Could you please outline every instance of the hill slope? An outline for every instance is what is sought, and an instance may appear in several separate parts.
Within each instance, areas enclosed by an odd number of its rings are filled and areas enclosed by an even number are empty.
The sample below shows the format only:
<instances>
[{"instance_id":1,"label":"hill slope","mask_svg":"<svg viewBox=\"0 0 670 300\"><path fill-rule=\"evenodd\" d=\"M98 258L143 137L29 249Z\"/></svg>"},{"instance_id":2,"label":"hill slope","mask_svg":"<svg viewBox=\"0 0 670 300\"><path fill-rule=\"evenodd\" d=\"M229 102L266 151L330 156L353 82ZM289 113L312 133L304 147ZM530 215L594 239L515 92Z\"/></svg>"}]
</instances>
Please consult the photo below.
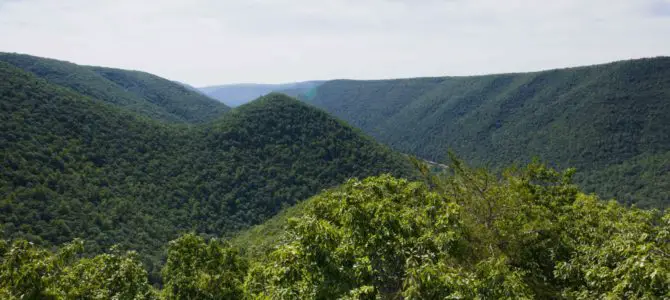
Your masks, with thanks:
<instances>
[{"instance_id":1,"label":"hill slope","mask_svg":"<svg viewBox=\"0 0 670 300\"><path fill-rule=\"evenodd\" d=\"M304 97L311 103L354 125L395 149L436 161L444 159L448 148L472 163L500 166L513 162L525 162L535 155L560 167L578 167L578 180L589 191L595 191L605 197L616 197L627 203L637 203L643 206L667 207L670 201L670 118L670 57L657 58L626 61L602 65L531 73L465 77L424 78L374 81L330 81L319 86L311 97Z\"/></svg>"},{"instance_id":2,"label":"hill slope","mask_svg":"<svg viewBox=\"0 0 670 300\"><path fill-rule=\"evenodd\" d=\"M385 175L358 180L352 179L337 188L323 192L291 208L280 216L240 236L242 245L215 239L208 239L189 233L169 242L160 286L150 286L145 269L135 254L114 249L91 258L78 256L84 246L78 239L57 249L46 249L22 240L8 241L0 239L0 297L4 299L71 299L94 298L119 299L487 299L670 299L670 214L625 207L581 192L571 181L572 170L559 172L537 163L495 174L482 169L471 169L458 160L452 160L448 173L430 173L427 166L421 167L425 182L414 182ZM240 255L239 247L246 250L246 255Z\"/></svg>"},{"instance_id":3,"label":"hill slope","mask_svg":"<svg viewBox=\"0 0 670 300\"><path fill-rule=\"evenodd\" d=\"M247 103L259 97L272 92L281 92L291 96L296 96L303 93L306 93L323 82L319 81L308 81L306 82L302 82L283 84L236 84L213 86L199 88L203 93L228 105L234 107Z\"/></svg>"},{"instance_id":4,"label":"hill slope","mask_svg":"<svg viewBox=\"0 0 670 300\"><path fill-rule=\"evenodd\" d=\"M316 109L283 95L274 94L235 110L218 121L198 126L173 125L154 121L52 84L8 64L0 62L0 225L1 233L8 238L23 237L41 244L59 244L80 236L91 242L87 248L94 253L118 243L140 251L149 261L150 268L157 263L164 244L180 232L193 230L206 235L225 235L263 221L280 210L350 177L362 177L389 172L403 177L413 174L408 162L347 125Z\"/></svg>"},{"instance_id":5,"label":"hill slope","mask_svg":"<svg viewBox=\"0 0 670 300\"><path fill-rule=\"evenodd\" d=\"M200 123L213 120L230 109L227 106L172 81L150 74L142 72L96 67L82 66L67 62L19 54L7 53L0 53L0 60L32 73L54 84L69 88L81 94L122 107L146 116L163 121L189 123Z\"/></svg>"},{"instance_id":6,"label":"hill slope","mask_svg":"<svg viewBox=\"0 0 670 300\"><path fill-rule=\"evenodd\" d=\"M668 297L670 275L667 234L670 223L670 214L624 207L583 193L571 182L571 171L560 173L539 164L505 170L502 174L494 174L482 169L471 169L455 159L450 165L449 172L427 177L425 183L412 183L383 176L360 181L352 180L335 189L327 191L284 211L263 224L242 233L231 241L255 264L247 279L259 278L256 293L276 295L292 291L299 295L305 294L306 285L323 292L346 293L351 291L350 279L356 278L376 288L366 290L383 298L392 298L388 294L412 295L418 299L458 298L477 299L499 299L508 297L521 299L602 298L604 294L621 298ZM358 273L376 269L371 275L376 281ZM458 282L464 283L465 290L453 292ZM301 286L295 278L310 280L310 284ZM476 275L466 276L470 267L476 267ZM655 267L639 268L649 260ZM267 274L259 272L258 266L265 266ZM448 247L456 237L462 241ZM623 279L637 276L637 280L627 281ZM511 289L496 295L496 290ZM435 233L453 231L445 236ZM521 276L507 276L516 271ZM404 277L404 283L393 282ZM499 260L489 260L499 254ZM436 262L440 257L448 261ZM323 298L339 298L331 295Z\"/></svg>"}]
</instances>

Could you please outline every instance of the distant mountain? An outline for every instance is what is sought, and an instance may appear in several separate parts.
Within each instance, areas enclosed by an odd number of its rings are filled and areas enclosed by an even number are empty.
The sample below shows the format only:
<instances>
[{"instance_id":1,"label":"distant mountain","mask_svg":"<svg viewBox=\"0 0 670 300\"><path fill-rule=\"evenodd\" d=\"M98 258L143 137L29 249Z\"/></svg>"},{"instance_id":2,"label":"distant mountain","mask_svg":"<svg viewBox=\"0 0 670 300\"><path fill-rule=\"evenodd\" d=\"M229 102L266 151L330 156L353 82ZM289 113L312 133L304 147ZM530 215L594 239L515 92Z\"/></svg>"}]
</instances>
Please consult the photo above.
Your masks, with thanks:
<instances>
[{"instance_id":1,"label":"distant mountain","mask_svg":"<svg viewBox=\"0 0 670 300\"><path fill-rule=\"evenodd\" d=\"M572 181L573 170L556 171L541 164L507 168L501 173L473 167L452 156L448 165L441 165L442 151L451 148L471 161L496 167L537 155L559 166L579 166L581 184L601 193L614 193L627 204L667 207L670 188L670 58L659 58L537 73L379 81L333 81L316 88L291 88L267 95L232 110L177 83L145 73L98 67L86 67L28 56L2 55L0 62L0 299L313 299L667 299L670 294L670 211L631 209L582 192ZM435 160L425 165L394 152L319 108L285 95L293 95L346 117L394 147Z\"/></svg>"},{"instance_id":2,"label":"distant mountain","mask_svg":"<svg viewBox=\"0 0 670 300\"><path fill-rule=\"evenodd\" d=\"M189 84L177 81L172 81L174 82L185 87L190 90L196 92L200 94L205 95L204 93L197 88Z\"/></svg>"},{"instance_id":3,"label":"distant mountain","mask_svg":"<svg viewBox=\"0 0 670 300\"><path fill-rule=\"evenodd\" d=\"M142 117L121 106L87 96L47 81L4 62L0 62L0 180L0 235L9 238L25 238L43 245L61 244L79 236L90 242L86 248L96 253L118 243L139 251L151 268L158 265L164 244L181 232L194 230L205 235L221 236L263 221L282 209L351 177L364 177L388 172L400 176L411 176L415 173L407 160L342 122L317 109L281 94L272 94L234 110L213 122L191 126L161 122ZM120 73L109 69L91 68L132 91L141 90L141 86L125 85L135 79L131 75L146 76L142 73Z\"/></svg>"},{"instance_id":4,"label":"distant mountain","mask_svg":"<svg viewBox=\"0 0 670 300\"><path fill-rule=\"evenodd\" d=\"M578 168L578 181L588 190L607 198L614 197L627 204L635 203L642 206L668 207L670 203L670 90L670 57L661 57L618 62L602 65L528 73L462 77L450 77L363 81L341 80L324 82L310 95L300 97L359 128L395 149L434 161L444 160L448 148L472 163L502 166L514 162L525 162L536 156L557 166Z\"/></svg>"},{"instance_id":5,"label":"distant mountain","mask_svg":"<svg viewBox=\"0 0 670 300\"><path fill-rule=\"evenodd\" d=\"M151 118L163 121L182 123L199 123L211 121L230 109L226 105L174 82L154 75L143 72L98 67L82 66L63 61L13 53L0 53L0 62L5 62L44 79L53 84L68 88L76 92L98 100L113 104Z\"/></svg>"},{"instance_id":6,"label":"distant mountain","mask_svg":"<svg viewBox=\"0 0 670 300\"><path fill-rule=\"evenodd\" d=\"M322 81L308 81L306 82L302 82L282 84L237 84L213 86L199 88L203 93L226 104L227 106L235 107L251 101L261 96L263 96L272 92L280 92L291 96L295 96L307 93L318 85L322 83Z\"/></svg>"}]
</instances>

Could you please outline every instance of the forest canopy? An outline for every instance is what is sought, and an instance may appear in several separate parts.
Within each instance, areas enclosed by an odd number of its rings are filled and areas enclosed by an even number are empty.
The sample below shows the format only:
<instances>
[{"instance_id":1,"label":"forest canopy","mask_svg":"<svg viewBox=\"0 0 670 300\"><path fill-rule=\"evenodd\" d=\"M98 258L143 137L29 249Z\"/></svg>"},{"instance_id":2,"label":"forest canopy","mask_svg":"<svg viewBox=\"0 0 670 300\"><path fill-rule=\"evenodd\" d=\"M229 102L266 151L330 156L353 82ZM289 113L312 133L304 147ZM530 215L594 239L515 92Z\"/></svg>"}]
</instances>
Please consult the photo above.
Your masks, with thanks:
<instances>
[{"instance_id":1,"label":"forest canopy","mask_svg":"<svg viewBox=\"0 0 670 300\"><path fill-rule=\"evenodd\" d=\"M660 58L545 72L470 77L367 81L334 81L287 90L314 105L275 92L233 110L181 84L142 72L79 65L24 55L0 53L0 299L663 299L670 298L670 212L654 209L667 207L670 185L670 141L667 129L670 59ZM439 163L398 153L363 134L363 130L395 148ZM441 152L452 147L475 167ZM317 105L363 129L356 129L313 106ZM534 154L550 164L529 160Z\"/></svg>"},{"instance_id":2,"label":"forest canopy","mask_svg":"<svg viewBox=\"0 0 670 300\"><path fill-rule=\"evenodd\" d=\"M104 102L153 119L173 123L184 123L189 124L204 123L216 119L231 109L220 102L205 96L182 85L166 79L144 72L99 67L83 66L63 61L20 54L0 52L0 62L4 62L45 80L51 84L66 88L98 101Z\"/></svg>"},{"instance_id":3,"label":"forest canopy","mask_svg":"<svg viewBox=\"0 0 670 300\"><path fill-rule=\"evenodd\" d=\"M209 236L228 236L251 225L259 224L281 210L351 177L365 177L389 172L402 177L416 176L407 159L323 112L284 95L273 94L230 112L211 122L199 125L171 124L143 117L117 106L90 98L67 88L55 85L0 61L0 230L7 238L22 238L43 246L58 245L80 238L87 240L86 253L99 253L117 243L124 249L135 249L148 265L155 282L164 257L164 244L184 232L193 231Z\"/></svg>"},{"instance_id":4,"label":"forest canopy","mask_svg":"<svg viewBox=\"0 0 670 300\"><path fill-rule=\"evenodd\" d=\"M81 241L76 241L52 252L21 240L0 244L0 297L17 300L20 296L64 298L94 295L98 298L149 299L538 299L557 298L580 299L658 299L670 297L670 213L624 207L614 201L607 202L581 192L571 181L572 169L560 173L537 162L523 168L511 168L500 174L467 167L455 160L449 174L434 175L426 172L423 181L411 181L386 175L359 180L353 178L343 185L315 196L303 205L297 217L281 218L282 230L272 246L247 256L234 244L215 239L206 239L195 234L186 234L168 244L167 262L162 271L164 283L161 289L148 285L146 273L134 252L123 253L115 249L92 258L80 257Z\"/></svg>"},{"instance_id":5,"label":"forest canopy","mask_svg":"<svg viewBox=\"0 0 670 300\"><path fill-rule=\"evenodd\" d=\"M590 66L526 73L457 77L414 78L390 80L337 80L325 82L302 97L306 101L359 128L395 150L438 162L447 160L446 150L450 149L472 164L501 168L513 163L525 164L535 156L559 168L577 167L576 181L588 192L594 192L606 199L614 198L627 205L635 204L644 207L668 208L670 202L670 117L670 57L657 57Z\"/></svg>"}]
</instances>

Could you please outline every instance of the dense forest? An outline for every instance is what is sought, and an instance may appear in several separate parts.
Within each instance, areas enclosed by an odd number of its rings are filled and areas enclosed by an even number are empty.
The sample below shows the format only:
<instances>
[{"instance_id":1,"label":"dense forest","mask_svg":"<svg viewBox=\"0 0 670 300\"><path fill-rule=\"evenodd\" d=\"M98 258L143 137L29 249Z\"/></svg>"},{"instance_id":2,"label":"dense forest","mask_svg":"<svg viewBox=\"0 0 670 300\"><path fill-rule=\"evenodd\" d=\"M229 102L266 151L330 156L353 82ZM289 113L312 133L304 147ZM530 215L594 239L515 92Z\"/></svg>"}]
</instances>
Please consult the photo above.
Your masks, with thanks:
<instances>
[{"instance_id":1,"label":"dense forest","mask_svg":"<svg viewBox=\"0 0 670 300\"><path fill-rule=\"evenodd\" d=\"M670 58L645 59L588 67L522 74L369 81L333 81L289 88L284 93L299 96L311 105L277 92L232 109L185 85L142 72L80 65L25 55L0 53L0 299L670 299L670 212L645 207L668 208L670 196ZM329 115L328 111L353 123L359 130ZM365 132L390 145L382 147ZM422 158L391 151L391 147Z\"/></svg>"},{"instance_id":2,"label":"dense forest","mask_svg":"<svg viewBox=\"0 0 670 300\"><path fill-rule=\"evenodd\" d=\"M0 62L5 62L46 80L52 84L68 88L82 95L89 96L93 99L110 103L151 118L174 123L202 123L215 120L231 108L213 99L207 97L180 84L143 72L98 67L82 66L67 62L21 54L5 53L0 53Z\"/></svg>"},{"instance_id":3,"label":"dense forest","mask_svg":"<svg viewBox=\"0 0 670 300\"><path fill-rule=\"evenodd\" d=\"M301 82L282 84L234 84L211 86L203 87L198 89L199 91L232 107L236 107L249 102L257 98L273 92L279 92L293 97L304 94L315 87L322 83L321 81L307 81L305 82Z\"/></svg>"},{"instance_id":4,"label":"dense forest","mask_svg":"<svg viewBox=\"0 0 670 300\"><path fill-rule=\"evenodd\" d=\"M670 214L625 207L613 201L605 202L593 195L583 194L571 180L574 169L559 172L535 162L523 168L510 168L499 174L482 169L473 169L454 159L447 173L435 175L422 166L423 180L414 182L385 175L360 180L352 179L341 186L324 192L303 203L287 215L280 216L262 230L245 235L268 245L260 249L186 233L167 245L167 261L162 270L164 284L160 287L151 286L136 253L122 251L115 247L106 253L89 258L80 256L86 244L77 239L53 252L21 240L0 243L0 297L7 299L34 298L65 299L91 298L100 299L665 299L670 298Z\"/></svg>"},{"instance_id":5,"label":"dense forest","mask_svg":"<svg viewBox=\"0 0 670 300\"><path fill-rule=\"evenodd\" d=\"M378 144L351 127L319 110L281 94L272 94L227 113L217 120L197 126L162 122L138 115L120 107L81 94L71 89L54 84L0 61L0 232L6 238L22 238L43 246L58 245L80 237L86 241L87 253L98 253L115 244L138 251L152 273L152 281L156 281L165 243L182 232L193 231L206 236L228 236L236 231L261 222L288 206L353 177L364 177L386 173L410 178L416 173L406 158ZM129 82L113 71L99 70L117 82ZM145 95L157 95L145 89Z\"/></svg>"},{"instance_id":6,"label":"dense forest","mask_svg":"<svg viewBox=\"0 0 670 300\"><path fill-rule=\"evenodd\" d=\"M535 156L560 168L577 167L576 179L588 192L596 192L604 198L616 198L626 204L662 208L670 206L670 117L670 58L660 57L619 62L602 65L529 73L463 77L451 77L364 81L340 80L325 82L302 99L331 113L397 150L434 161L443 161L449 148L470 163L498 168L511 163L525 163Z\"/></svg>"}]
</instances>

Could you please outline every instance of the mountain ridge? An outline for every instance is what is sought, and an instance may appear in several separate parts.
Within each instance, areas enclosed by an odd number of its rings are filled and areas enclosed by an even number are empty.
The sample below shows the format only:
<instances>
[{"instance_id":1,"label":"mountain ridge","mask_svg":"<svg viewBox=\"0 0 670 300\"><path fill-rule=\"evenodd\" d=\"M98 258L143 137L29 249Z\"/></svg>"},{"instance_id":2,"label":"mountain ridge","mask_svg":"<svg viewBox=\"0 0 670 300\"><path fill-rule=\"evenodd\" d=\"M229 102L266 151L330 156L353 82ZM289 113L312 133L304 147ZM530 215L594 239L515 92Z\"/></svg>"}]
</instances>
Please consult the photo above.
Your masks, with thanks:
<instances>
[{"instance_id":1,"label":"mountain ridge","mask_svg":"<svg viewBox=\"0 0 670 300\"><path fill-rule=\"evenodd\" d=\"M296 96L302 93L304 94L325 81L305 81L303 82L298 82L278 84L246 83L209 86L197 88L203 93L232 107L239 106L259 97L274 92L282 92L291 96Z\"/></svg>"},{"instance_id":2,"label":"mountain ridge","mask_svg":"<svg viewBox=\"0 0 670 300\"><path fill-rule=\"evenodd\" d=\"M670 197L662 188L655 191L627 182L627 177L595 178L594 173L617 165L636 175L659 173L654 182L666 182L670 177L664 166L644 166L644 170L632 161L655 161L670 151L670 124L662 116L670 113L670 56L623 61L591 66L575 67L537 72L480 76L427 78L368 81L330 81L319 85L311 96L302 95L301 99L323 109L355 126L396 150L434 161L443 161L449 148L471 163L496 166L527 162L534 156L560 167L576 167L582 171L578 175L578 180L589 192L597 192L604 198L616 197L629 204L636 203L645 206L666 207L670 202Z\"/></svg>"},{"instance_id":3,"label":"mountain ridge","mask_svg":"<svg viewBox=\"0 0 670 300\"><path fill-rule=\"evenodd\" d=\"M92 66L84 66L64 61L21 54L0 52L0 60L33 74L50 82L73 90L81 94L128 109L136 113L167 122L190 123L202 123L214 119L231 109L223 104L202 94L190 90L172 81L141 71L125 70Z\"/></svg>"},{"instance_id":4,"label":"mountain ridge","mask_svg":"<svg viewBox=\"0 0 670 300\"><path fill-rule=\"evenodd\" d=\"M8 238L25 238L41 245L58 245L79 237L90 242L89 253L98 253L114 244L138 250L156 279L165 243L182 232L195 231L208 236L225 236L262 221L275 214L283 207L292 205L326 188L337 185L350 177L365 177L383 173L410 176L415 173L406 159L362 135L359 131L319 110L284 95L274 94L232 111L211 122L199 125L171 124L135 113L122 107L79 94L71 89L53 84L30 73L0 61L0 158L0 234Z\"/></svg>"}]
</instances>

